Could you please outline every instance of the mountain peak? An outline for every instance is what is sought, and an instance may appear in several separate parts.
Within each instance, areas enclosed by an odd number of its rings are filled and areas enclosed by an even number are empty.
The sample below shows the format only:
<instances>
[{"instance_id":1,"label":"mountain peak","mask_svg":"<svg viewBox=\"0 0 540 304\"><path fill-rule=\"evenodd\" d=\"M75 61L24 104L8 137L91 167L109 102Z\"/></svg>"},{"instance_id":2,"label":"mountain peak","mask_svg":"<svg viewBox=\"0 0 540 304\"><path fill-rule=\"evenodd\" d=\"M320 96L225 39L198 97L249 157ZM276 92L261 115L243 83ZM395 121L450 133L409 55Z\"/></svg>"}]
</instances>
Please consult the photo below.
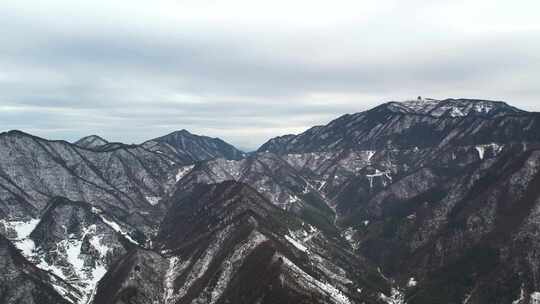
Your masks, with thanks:
<instances>
[{"instance_id":1,"label":"mountain peak","mask_svg":"<svg viewBox=\"0 0 540 304\"><path fill-rule=\"evenodd\" d=\"M97 148L104 145L108 144L109 142L101 137L97 135L90 135L82 138L75 142L74 144L80 147L94 149L92 148Z\"/></svg>"},{"instance_id":2,"label":"mountain peak","mask_svg":"<svg viewBox=\"0 0 540 304\"><path fill-rule=\"evenodd\" d=\"M162 137L169 136L176 136L180 135L184 136L193 135L196 135L192 133L185 129L180 129L182 130L177 130L170 133Z\"/></svg>"},{"instance_id":3,"label":"mountain peak","mask_svg":"<svg viewBox=\"0 0 540 304\"><path fill-rule=\"evenodd\" d=\"M218 157L224 157L228 159L239 159L243 157L244 153L233 146L218 138L213 138L205 136L194 134L184 129L182 129L148 141L143 143L143 147L157 153L163 154L184 163L191 163L195 161L199 161L206 160Z\"/></svg>"},{"instance_id":4,"label":"mountain peak","mask_svg":"<svg viewBox=\"0 0 540 304\"><path fill-rule=\"evenodd\" d=\"M441 100L420 97L416 100L390 101L367 111L344 115L323 126L315 126L298 135L271 139L261 146L259 152L272 152L280 154L326 151L335 151L343 149L367 150L384 149L406 149L438 146L442 144L465 145L497 143L510 143L525 139L539 141L539 137L535 127L540 121L540 114L521 110L501 101L462 98ZM511 134L504 130L510 126L519 132Z\"/></svg>"}]
</instances>

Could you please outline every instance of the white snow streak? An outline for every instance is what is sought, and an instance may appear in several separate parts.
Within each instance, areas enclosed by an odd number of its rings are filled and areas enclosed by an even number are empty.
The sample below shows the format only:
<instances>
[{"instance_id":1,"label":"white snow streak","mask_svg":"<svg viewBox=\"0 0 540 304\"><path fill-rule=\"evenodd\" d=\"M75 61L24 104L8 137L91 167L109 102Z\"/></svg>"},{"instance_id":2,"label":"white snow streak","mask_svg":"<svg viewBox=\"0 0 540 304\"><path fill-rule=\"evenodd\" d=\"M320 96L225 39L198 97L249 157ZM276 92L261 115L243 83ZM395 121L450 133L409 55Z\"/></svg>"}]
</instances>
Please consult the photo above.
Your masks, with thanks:
<instances>
[{"instance_id":1,"label":"white snow streak","mask_svg":"<svg viewBox=\"0 0 540 304\"><path fill-rule=\"evenodd\" d=\"M119 224L111 220L110 220L103 216L102 211L94 207L92 207L92 211L93 213L98 215L103 222L117 232L124 236L127 240L136 245L140 246L139 242L138 242L131 237L128 232L124 231Z\"/></svg>"},{"instance_id":2,"label":"white snow streak","mask_svg":"<svg viewBox=\"0 0 540 304\"><path fill-rule=\"evenodd\" d=\"M477 146L475 147L478 152L480 159L482 160L484 159L485 151L485 147L483 146Z\"/></svg>"},{"instance_id":3,"label":"white snow streak","mask_svg":"<svg viewBox=\"0 0 540 304\"><path fill-rule=\"evenodd\" d=\"M234 269L239 267L244 260L247 255L263 242L267 240L265 236L257 232L253 232L249 237L247 242L243 244L234 251L230 259L224 261L224 268L214 288L211 293L211 299L209 304L213 304L217 302L225 290L229 283L231 279Z\"/></svg>"},{"instance_id":4,"label":"white snow streak","mask_svg":"<svg viewBox=\"0 0 540 304\"><path fill-rule=\"evenodd\" d=\"M283 256L280 256L284 262L284 264L290 268L294 272L298 275L298 283L301 284L309 285L309 287L318 289L322 292L328 295L332 301L337 304L352 304L351 300L342 292L340 290L328 283L324 283L316 279L302 270L290 260Z\"/></svg>"},{"instance_id":5,"label":"white snow streak","mask_svg":"<svg viewBox=\"0 0 540 304\"><path fill-rule=\"evenodd\" d=\"M194 165L189 165L191 166L186 166L178 168L177 175L176 173L175 179L177 183L180 180L194 168Z\"/></svg>"},{"instance_id":6,"label":"white snow streak","mask_svg":"<svg viewBox=\"0 0 540 304\"><path fill-rule=\"evenodd\" d=\"M292 245L298 249L303 252L305 252L309 249L307 247L302 244L298 241L288 235L285 235L285 237Z\"/></svg>"}]
</instances>

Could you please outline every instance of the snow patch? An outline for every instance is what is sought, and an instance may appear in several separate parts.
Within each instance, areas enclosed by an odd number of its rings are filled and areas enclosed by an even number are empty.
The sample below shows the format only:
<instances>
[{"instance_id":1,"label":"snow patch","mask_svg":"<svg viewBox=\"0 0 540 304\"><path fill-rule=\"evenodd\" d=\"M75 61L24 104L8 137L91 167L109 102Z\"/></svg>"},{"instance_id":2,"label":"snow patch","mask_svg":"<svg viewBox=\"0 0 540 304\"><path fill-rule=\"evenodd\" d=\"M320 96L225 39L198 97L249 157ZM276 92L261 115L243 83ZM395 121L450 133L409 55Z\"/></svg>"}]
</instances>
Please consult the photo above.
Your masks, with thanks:
<instances>
[{"instance_id":1,"label":"snow patch","mask_svg":"<svg viewBox=\"0 0 540 304\"><path fill-rule=\"evenodd\" d=\"M71 238L62 240L57 243L55 251L66 260L68 266L58 266L55 264L48 264L45 260L41 260L36 266L39 268L54 274L70 284L79 291L81 292L82 296L77 303L88 303L92 298L95 292L95 289L98 283L107 271L105 263L106 255L110 249L103 244L102 237L96 234L96 226L92 225L84 229L80 238ZM92 246L98 251L99 255L94 267L85 265L85 255L81 251L83 241L87 235L91 235L89 240ZM52 286L64 295L69 294L62 286Z\"/></svg>"},{"instance_id":2,"label":"snow patch","mask_svg":"<svg viewBox=\"0 0 540 304\"><path fill-rule=\"evenodd\" d=\"M450 116L453 117L463 117L467 115L460 109L461 108L456 107L452 107L451 109Z\"/></svg>"},{"instance_id":3,"label":"snow patch","mask_svg":"<svg viewBox=\"0 0 540 304\"><path fill-rule=\"evenodd\" d=\"M15 240L21 240L27 238L39 223L41 221L38 219L31 219L27 221L7 221L3 219L0 222L1 223L2 223L6 229L12 229L16 234Z\"/></svg>"},{"instance_id":4,"label":"snow patch","mask_svg":"<svg viewBox=\"0 0 540 304\"><path fill-rule=\"evenodd\" d=\"M418 113L428 113L432 110L437 107L440 102L440 101L432 99L426 98L427 99L420 98L420 99L404 101L404 102L400 103L408 108L408 109Z\"/></svg>"},{"instance_id":5,"label":"snow patch","mask_svg":"<svg viewBox=\"0 0 540 304\"><path fill-rule=\"evenodd\" d=\"M191 166L186 166L178 168L177 175L176 173L175 179L177 183L180 179L181 179L187 174L194 168L194 165L189 165Z\"/></svg>"},{"instance_id":6,"label":"snow patch","mask_svg":"<svg viewBox=\"0 0 540 304\"><path fill-rule=\"evenodd\" d=\"M397 289L396 288L392 288L390 297L382 293L380 293L379 297L380 299L388 304L406 304L405 300L404 299L404 294Z\"/></svg>"},{"instance_id":7,"label":"snow patch","mask_svg":"<svg viewBox=\"0 0 540 304\"><path fill-rule=\"evenodd\" d=\"M299 197L295 195L291 195L290 197L289 195L288 202L291 203L295 203L299 201L301 199L297 198Z\"/></svg>"},{"instance_id":8,"label":"snow patch","mask_svg":"<svg viewBox=\"0 0 540 304\"><path fill-rule=\"evenodd\" d=\"M94 214L98 215L103 222L104 223L123 236L129 241L134 244L140 246L140 243L133 239L129 234L129 233L122 229L121 226L117 223L113 221L108 219L104 216L103 215L102 211L94 207L91 209Z\"/></svg>"},{"instance_id":9,"label":"snow patch","mask_svg":"<svg viewBox=\"0 0 540 304\"><path fill-rule=\"evenodd\" d=\"M366 155L366 158L367 162L370 162L373 157L376 153L376 151L368 150L370 151L365 151Z\"/></svg>"},{"instance_id":10,"label":"snow patch","mask_svg":"<svg viewBox=\"0 0 540 304\"><path fill-rule=\"evenodd\" d=\"M491 104L485 103L477 103L476 105L475 103L474 109L476 112L488 114L491 111L493 107Z\"/></svg>"},{"instance_id":11,"label":"snow patch","mask_svg":"<svg viewBox=\"0 0 540 304\"><path fill-rule=\"evenodd\" d=\"M159 201L161 198L162 197L154 196L146 196L145 198L148 202L149 203L152 205L157 205Z\"/></svg>"},{"instance_id":12,"label":"snow patch","mask_svg":"<svg viewBox=\"0 0 540 304\"><path fill-rule=\"evenodd\" d=\"M35 249L35 244L32 240L28 238L40 221L39 219L31 219L27 221L7 221L3 219L0 222L4 227L7 232L11 230L15 232L15 236L10 239L18 249L22 252L23 256L28 258L32 256Z\"/></svg>"},{"instance_id":13,"label":"snow patch","mask_svg":"<svg viewBox=\"0 0 540 304\"><path fill-rule=\"evenodd\" d=\"M531 304L540 304L540 292L534 291L536 292L531 293L530 297L531 301L530 300Z\"/></svg>"},{"instance_id":14,"label":"snow patch","mask_svg":"<svg viewBox=\"0 0 540 304\"><path fill-rule=\"evenodd\" d=\"M407 285L407 287L413 287L417 286L418 282L416 281L414 277L412 277L408 280Z\"/></svg>"},{"instance_id":15,"label":"snow patch","mask_svg":"<svg viewBox=\"0 0 540 304\"><path fill-rule=\"evenodd\" d=\"M485 147L483 146L477 146L475 147L478 152L480 159L482 160L484 159L485 151Z\"/></svg>"},{"instance_id":16,"label":"snow patch","mask_svg":"<svg viewBox=\"0 0 540 304\"><path fill-rule=\"evenodd\" d=\"M475 146L475 148L477 151L481 160L483 160L485 156L485 153L487 149L490 149L496 154L500 153L504 147L503 145L500 145L496 143L490 143L492 144L479 145Z\"/></svg>"},{"instance_id":17,"label":"snow patch","mask_svg":"<svg viewBox=\"0 0 540 304\"><path fill-rule=\"evenodd\" d=\"M366 176L368 179L370 183L370 188L373 188L373 183L375 178L378 177L385 177L389 180L391 181L392 179L390 170L382 171L376 169L376 172L373 174L367 174ZM386 187L386 182L383 178L383 183Z\"/></svg>"}]
</instances>

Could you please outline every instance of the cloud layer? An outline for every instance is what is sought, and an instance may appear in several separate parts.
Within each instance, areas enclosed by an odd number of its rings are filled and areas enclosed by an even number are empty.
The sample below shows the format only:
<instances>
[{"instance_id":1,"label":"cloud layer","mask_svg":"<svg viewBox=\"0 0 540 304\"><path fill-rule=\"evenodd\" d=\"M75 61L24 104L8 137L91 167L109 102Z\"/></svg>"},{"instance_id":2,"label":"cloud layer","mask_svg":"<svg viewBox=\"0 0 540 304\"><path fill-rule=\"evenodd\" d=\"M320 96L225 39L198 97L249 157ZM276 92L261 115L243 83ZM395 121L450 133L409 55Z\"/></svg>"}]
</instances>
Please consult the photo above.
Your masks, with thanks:
<instances>
[{"instance_id":1,"label":"cloud layer","mask_svg":"<svg viewBox=\"0 0 540 304\"><path fill-rule=\"evenodd\" d=\"M272 136L300 132L313 125L323 123L344 113L361 111L387 100L401 100L419 95L437 98L464 97L504 100L523 109L540 111L540 22L537 16L540 6L537 1L430 1L426 0L336 1L228 1L139 1L79 1L51 0L39 2L24 0L0 2L0 36L0 130L20 129L46 137L73 140L94 132L114 141L138 142L182 128L198 133L220 137L245 149L253 149Z\"/></svg>"}]
</instances>

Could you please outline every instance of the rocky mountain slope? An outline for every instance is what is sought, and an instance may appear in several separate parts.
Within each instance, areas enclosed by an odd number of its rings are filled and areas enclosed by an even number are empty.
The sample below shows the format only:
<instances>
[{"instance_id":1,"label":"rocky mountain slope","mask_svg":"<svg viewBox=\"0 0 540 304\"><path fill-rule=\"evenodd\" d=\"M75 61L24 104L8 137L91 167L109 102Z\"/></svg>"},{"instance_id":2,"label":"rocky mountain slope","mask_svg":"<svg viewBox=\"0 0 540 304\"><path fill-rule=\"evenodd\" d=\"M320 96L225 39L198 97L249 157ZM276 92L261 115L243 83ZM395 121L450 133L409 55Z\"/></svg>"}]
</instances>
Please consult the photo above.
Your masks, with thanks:
<instances>
[{"instance_id":1,"label":"rocky mountain slope","mask_svg":"<svg viewBox=\"0 0 540 304\"><path fill-rule=\"evenodd\" d=\"M345 115L324 126L316 126L297 136L289 136L273 139L261 146L258 151L265 151L279 153L298 153L332 151L345 149L366 150L420 148L444 145L473 145L497 143L508 143L525 141L536 142L540 141L540 135L537 131L540 126L540 114L521 111L504 103L480 100L450 99L439 101L429 99L404 102L389 102L368 111Z\"/></svg>"},{"instance_id":2,"label":"rocky mountain slope","mask_svg":"<svg viewBox=\"0 0 540 304\"><path fill-rule=\"evenodd\" d=\"M270 140L255 153L247 155L220 140L195 135L183 130L137 145L111 144L93 135L72 144L47 140L16 131L0 134L0 265L7 275L0 280L0 299L7 303L400 303L497 303L530 304L540 300L540 242L540 114L523 111L502 102L459 99L420 99L406 102L390 102L364 112L344 115L324 126L317 126L299 135L286 135ZM25 286L17 293L12 287Z\"/></svg>"},{"instance_id":3,"label":"rocky mountain slope","mask_svg":"<svg viewBox=\"0 0 540 304\"><path fill-rule=\"evenodd\" d=\"M338 213L338 225L348 236L359 254L368 258L401 286L409 287L404 300L408 303L531 303L540 298L536 252L540 249L537 244L538 218L536 212L540 198L538 190L540 139L539 114L521 111L503 103L472 100L421 100L402 103L388 103L366 112L344 116L325 126L315 127L297 136L270 141L258 151L274 151L298 169L323 184L321 191Z\"/></svg>"},{"instance_id":4,"label":"rocky mountain slope","mask_svg":"<svg viewBox=\"0 0 540 304\"><path fill-rule=\"evenodd\" d=\"M350 252L341 250L345 244L336 244L339 240L330 238L314 227L274 206L254 190L244 184L233 182L226 182L217 184L196 186L192 191L177 191L171 198L173 206L164 219L154 245L159 251L138 250L120 261L104 279L96 296L97 303L118 303L119 299L132 303L353 303L364 301L374 303L379 301L380 288L388 287L375 270L367 267Z\"/></svg>"}]
</instances>

